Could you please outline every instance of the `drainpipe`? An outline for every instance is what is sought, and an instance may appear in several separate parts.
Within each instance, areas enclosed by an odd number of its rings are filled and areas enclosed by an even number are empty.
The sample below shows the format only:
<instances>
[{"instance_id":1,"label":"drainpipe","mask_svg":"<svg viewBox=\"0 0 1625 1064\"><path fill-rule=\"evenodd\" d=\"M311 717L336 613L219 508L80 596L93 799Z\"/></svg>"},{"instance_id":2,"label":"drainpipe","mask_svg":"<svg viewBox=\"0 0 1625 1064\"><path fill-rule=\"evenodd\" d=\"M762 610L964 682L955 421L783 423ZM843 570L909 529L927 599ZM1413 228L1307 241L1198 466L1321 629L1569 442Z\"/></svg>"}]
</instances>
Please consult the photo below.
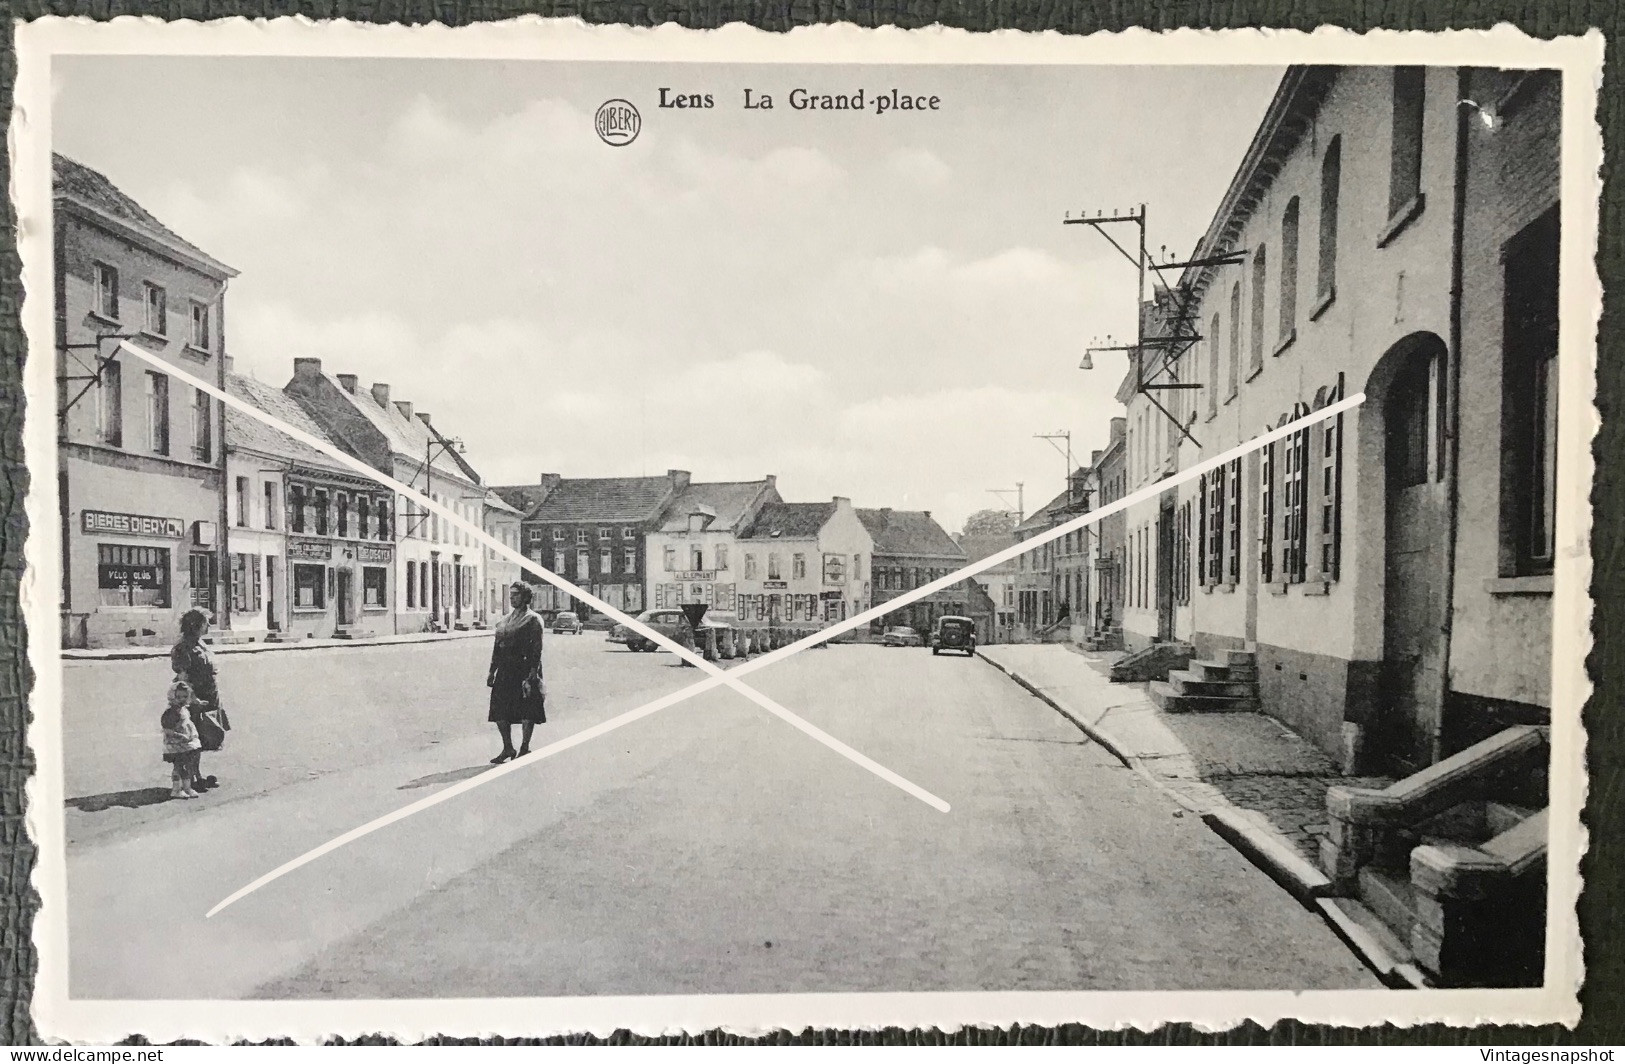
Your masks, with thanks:
<instances>
[{"instance_id":1,"label":"drainpipe","mask_svg":"<svg viewBox=\"0 0 1625 1064\"><path fill-rule=\"evenodd\" d=\"M1431 762L1436 763L1441 756L1443 726L1451 684L1449 679L1452 644L1460 495L1459 484L1460 405L1461 385L1465 207L1469 152L1470 111L1460 103L1470 99L1469 68L1461 66L1457 72L1456 136L1452 224L1451 278L1449 320L1449 370L1447 407L1449 444L1447 479L1447 530L1443 630L1444 641L1440 682L1440 719L1432 737Z\"/></svg>"}]
</instances>

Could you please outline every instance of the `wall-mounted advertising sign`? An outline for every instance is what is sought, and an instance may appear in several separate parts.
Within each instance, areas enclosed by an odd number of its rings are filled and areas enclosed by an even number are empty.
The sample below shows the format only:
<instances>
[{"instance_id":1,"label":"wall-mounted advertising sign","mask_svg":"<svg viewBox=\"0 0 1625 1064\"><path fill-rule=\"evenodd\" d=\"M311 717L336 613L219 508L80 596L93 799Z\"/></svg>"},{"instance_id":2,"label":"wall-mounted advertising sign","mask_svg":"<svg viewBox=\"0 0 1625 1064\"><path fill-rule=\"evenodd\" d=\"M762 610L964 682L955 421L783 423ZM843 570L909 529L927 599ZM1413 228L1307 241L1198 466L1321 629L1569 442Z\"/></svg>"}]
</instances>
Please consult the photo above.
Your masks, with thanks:
<instances>
[{"instance_id":1,"label":"wall-mounted advertising sign","mask_svg":"<svg viewBox=\"0 0 1625 1064\"><path fill-rule=\"evenodd\" d=\"M87 509L82 512L82 526L85 533L103 533L168 538L183 538L186 534L186 522L179 518L94 510Z\"/></svg>"},{"instance_id":2,"label":"wall-mounted advertising sign","mask_svg":"<svg viewBox=\"0 0 1625 1064\"><path fill-rule=\"evenodd\" d=\"M321 560L326 560L331 557L332 549L331 543L319 540L305 540L289 539L287 553L290 558Z\"/></svg>"}]
</instances>

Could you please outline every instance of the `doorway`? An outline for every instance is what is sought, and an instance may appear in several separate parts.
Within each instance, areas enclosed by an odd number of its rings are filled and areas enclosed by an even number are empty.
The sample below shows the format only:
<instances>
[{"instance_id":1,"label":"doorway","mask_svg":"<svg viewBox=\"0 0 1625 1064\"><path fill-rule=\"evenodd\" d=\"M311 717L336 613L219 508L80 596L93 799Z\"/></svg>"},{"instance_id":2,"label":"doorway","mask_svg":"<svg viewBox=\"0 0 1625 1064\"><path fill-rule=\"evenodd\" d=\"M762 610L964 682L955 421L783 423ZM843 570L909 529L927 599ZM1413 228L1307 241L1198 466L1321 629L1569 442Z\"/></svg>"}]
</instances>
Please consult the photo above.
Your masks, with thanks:
<instances>
[{"instance_id":1,"label":"doorway","mask_svg":"<svg viewBox=\"0 0 1625 1064\"><path fill-rule=\"evenodd\" d=\"M265 592L264 599L266 626L268 631L278 631L281 627L278 620L278 611L279 599L275 571L275 556L269 554L265 555L265 571L264 582Z\"/></svg>"},{"instance_id":2,"label":"doorway","mask_svg":"<svg viewBox=\"0 0 1625 1064\"><path fill-rule=\"evenodd\" d=\"M353 622L353 603L352 570L345 568L340 568L335 571L336 579L336 611L337 625L341 628L349 627Z\"/></svg>"},{"instance_id":3,"label":"doorway","mask_svg":"<svg viewBox=\"0 0 1625 1064\"><path fill-rule=\"evenodd\" d=\"M1401 358L1383 397L1385 490L1384 499L1385 559L1383 682L1385 708L1378 744L1396 769L1406 775L1436 761L1444 695L1448 621L1442 575L1447 563L1448 511L1446 442L1451 436L1445 423L1447 354L1442 341L1430 333L1407 339L1385 358Z\"/></svg>"},{"instance_id":4,"label":"doorway","mask_svg":"<svg viewBox=\"0 0 1625 1064\"><path fill-rule=\"evenodd\" d=\"M1157 608L1157 640L1162 643L1174 639L1174 603L1173 580L1174 542L1174 500L1169 492L1163 494L1158 515L1156 530L1156 561L1155 588Z\"/></svg>"}]
</instances>

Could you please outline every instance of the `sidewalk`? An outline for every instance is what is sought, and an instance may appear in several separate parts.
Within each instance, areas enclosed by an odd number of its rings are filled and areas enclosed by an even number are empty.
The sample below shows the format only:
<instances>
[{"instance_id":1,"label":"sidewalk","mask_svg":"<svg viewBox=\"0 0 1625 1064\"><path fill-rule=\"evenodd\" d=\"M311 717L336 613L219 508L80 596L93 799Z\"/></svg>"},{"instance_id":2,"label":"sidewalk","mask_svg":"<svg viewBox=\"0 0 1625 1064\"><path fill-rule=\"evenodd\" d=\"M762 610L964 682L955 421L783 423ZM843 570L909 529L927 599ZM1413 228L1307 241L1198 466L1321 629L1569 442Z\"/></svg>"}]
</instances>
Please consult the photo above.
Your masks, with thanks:
<instances>
[{"instance_id":1,"label":"sidewalk","mask_svg":"<svg viewBox=\"0 0 1625 1064\"><path fill-rule=\"evenodd\" d=\"M240 654L290 650L305 650L338 647L355 648L396 644L434 642L491 636L491 629L473 629L436 633L393 634L352 639L308 639L286 642L251 642L220 644L205 638L214 654ZM59 652L63 660L133 660L168 657L172 646L165 644L93 649L64 649Z\"/></svg>"},{"instance_id":2,"label":"sidewalk","mask_svg":"<svg viewBox=\"0 0 1625 1064\"><path fill-rule=\"evenodd\" d=\"M1341 776L1327 755L1271 717L1260 713L1166 714L1150 700L1146 684L1112 684L1105 675L1113 655L1083 652L1061 645L998 644L979 647L980 655L1069 719L1092 738L1191 811L1306 904L1329 891L1331 883L1318 866L1319 839L1327 829L1325 797L1328 786L1337 783L1360 785L1388 783Z\"/></svg>"}]
</instances>

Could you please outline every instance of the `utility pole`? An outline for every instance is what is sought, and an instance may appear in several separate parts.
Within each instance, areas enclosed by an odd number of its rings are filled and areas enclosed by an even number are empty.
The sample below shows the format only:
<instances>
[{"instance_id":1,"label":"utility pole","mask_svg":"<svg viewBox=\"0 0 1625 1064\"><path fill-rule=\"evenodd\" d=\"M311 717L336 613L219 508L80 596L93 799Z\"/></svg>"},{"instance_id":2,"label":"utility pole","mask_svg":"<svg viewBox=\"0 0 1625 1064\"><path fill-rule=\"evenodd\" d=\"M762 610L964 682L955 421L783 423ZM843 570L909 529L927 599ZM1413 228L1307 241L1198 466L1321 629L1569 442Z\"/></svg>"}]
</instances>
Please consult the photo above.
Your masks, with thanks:
<instances>
[{"instance_id":1,"label":"utility pole","mask_svg":"<svg viewBox=\"0 0 1625 1064\"><path fill-rule=\"evenodd\" d=\"M1071 445L1072 433L1068 430L1058 430L1054 432L1034 434L1034 438L1046 440L1059 453L1063 455L1065 461L1064 482L1067 493L1068 502L1072 502L1072 480L1074 469ZM1064 450L1061 444L1056 441L1064 441Z\"/></svg>"},{"instance_id":2,"label":"utility pole","mask_svg":"<svg viewBox=\"0 0 1625 1064\"><path fill-rule=\"evenodd\" d=\"M1024 519L1024 482L1017 482L1013 488L997 489L987 489L990 493L995 495L1003 503L1007 506L1009 501L1007 497L1012 491L1016 494L1017 500L1016 504L1017 522L1018 526Z\"/></svg>"},{"instance_id":3,"label":"utility pole","mask_svg":"<svg viewBox=\"0 0 1625 1064\"><path fill-rule=\"evenodd\" d=\"M1092 345L1086 350L1079 368L1092 369L1094 352L1123 351L1134 361L1135 391L1143 396L1177 427L1178 431L1195 446L1201 446L1183 423L1152 393L1156 391L1201 389L1200 383L1178 381L1176 366L1178 359L1203 337L1197 332L1195 293L1176 281L1172 286L1163 281L1165 271L1182 271L1188 268L1239 265L1246 259L1246 252L1224 252L1204 258L1176 262L1163 245L1160 262L1147 254L1146 206L1142 204L1123 213L1114 209L1109 216L1098 209L1091 218L1086 210L1074 219L1068 211L1062 224L1090 226L1136 268L1138 277L1135 306L1136 335L1133 344L1116 344ZM1158 335L1146 337L1144 309L1147 271L1154 271L1153 288L1159 308L1165 311L1164 328L1156 329ZM1132 254L1108 231L1113 225L1130 224L1137 228L1138 254ZM1153 355L1153 365L1147 366L1147 352Z\"/></svg>"}]
</instances>

